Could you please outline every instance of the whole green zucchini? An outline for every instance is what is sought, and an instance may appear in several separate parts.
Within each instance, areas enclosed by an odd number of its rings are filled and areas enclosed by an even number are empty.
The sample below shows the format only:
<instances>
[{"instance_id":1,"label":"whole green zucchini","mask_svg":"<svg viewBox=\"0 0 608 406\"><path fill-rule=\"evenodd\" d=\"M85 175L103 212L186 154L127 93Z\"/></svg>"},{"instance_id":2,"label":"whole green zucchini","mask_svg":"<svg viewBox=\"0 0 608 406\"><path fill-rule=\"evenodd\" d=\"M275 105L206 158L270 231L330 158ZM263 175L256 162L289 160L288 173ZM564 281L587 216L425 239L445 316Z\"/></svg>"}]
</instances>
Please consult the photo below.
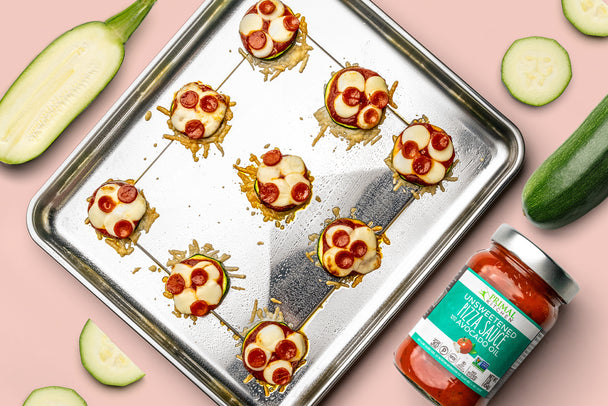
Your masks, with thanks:
<instances>
[{"instance_id":1,"label":"whole green zucchini","mask_svg":"<svg viewBox=\"0 0 608 406\"><path fill-rule=\"evenodd\" d=\"M570 223L588 212L604 200L608 195L608 96L606 96L594 109L568 139L551 155L539 167L531 176L524 187L522 195L522 205L524 213L532 223L541 228L554 229Z\"/></svg>"}]
</instances>

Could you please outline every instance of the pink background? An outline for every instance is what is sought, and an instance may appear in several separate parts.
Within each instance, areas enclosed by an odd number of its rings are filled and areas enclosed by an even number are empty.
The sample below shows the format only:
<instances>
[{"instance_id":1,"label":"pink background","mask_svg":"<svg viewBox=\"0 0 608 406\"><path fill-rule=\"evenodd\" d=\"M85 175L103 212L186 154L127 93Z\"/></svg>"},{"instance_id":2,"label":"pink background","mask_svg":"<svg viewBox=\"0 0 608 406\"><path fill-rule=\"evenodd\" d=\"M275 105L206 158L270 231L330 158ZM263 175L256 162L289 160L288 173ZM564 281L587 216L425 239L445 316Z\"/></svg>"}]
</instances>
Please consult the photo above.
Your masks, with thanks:
<instances>
[{"instance_id":1,"label":"pink background","mask_svg":"<svg viewBox=\"0 0 608 406\"><path fill-rule=\"evenodd\" d=\"M606 249L604 228L608 222L608 203L604 203L576 223L550 232L536 228L522 216L520 197L524 183L535 168L564 140L607 93L608 39L589 38L576 31L563 16L559 0L516 0L497 2L482 0L441 1L437 0L375 0L381 8L521 129L526 145L525 165L515 180L417 294L323 401L327 405L403 404L424 406L429 404L399 374L392 363L393 351L470 255L488 246L490 236L502 221L509 223L542 247L578 281L582 291L563 312L557 325L497 396L493 405L570 405L576 402L588 405L605 404L605 368L607 333L604 288L608 280L603 253ZM52 384L75 388L91 405L171 404L178 401L180 405L211 405L211 400L33 242L26 229L26 206L35 193L200 4L201 0L159 1L127 44L125 62L114 80L92 105L73 123L44 155L28 164L12 167L0 164L2 267L4 280L0 302L2 317L0 334L3 353L0 365L0 391L5 405L21 404L32 389ZM105 19L127 5L130 0L81 1L75 0L4 2L0 27L0 94L4 93L30 60L52 39L73 26L91 20ZM535 108L519 103L508 94L500 80L500 58L513 40L532 35L555 37L569 52L573 67L573 78L563 96L545 107ZM148 374L140 382L125 388L106 387L93 379L81 366L78 353L78 335L87 318L91 318Z\"/></svg>"}]
</instances>

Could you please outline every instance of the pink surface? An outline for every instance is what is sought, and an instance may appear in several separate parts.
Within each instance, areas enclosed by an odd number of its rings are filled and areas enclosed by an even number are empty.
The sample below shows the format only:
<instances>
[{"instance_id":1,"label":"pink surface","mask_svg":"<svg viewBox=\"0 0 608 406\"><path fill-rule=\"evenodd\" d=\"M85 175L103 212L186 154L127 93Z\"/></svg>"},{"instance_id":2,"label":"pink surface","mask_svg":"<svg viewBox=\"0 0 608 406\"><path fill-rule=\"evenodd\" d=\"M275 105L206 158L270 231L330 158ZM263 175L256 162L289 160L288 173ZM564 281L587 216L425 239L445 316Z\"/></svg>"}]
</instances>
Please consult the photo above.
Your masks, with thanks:
<instances>
[{"instance_id":1,"label":"pink surface","mask_svg":"<svg viewBox=\"0 0 608 406\"><path fill-rule=\"evenodd\" d=\"M608 339L603 288L608 279L602 253L606 249L604 228L608 221L608 203L604 203L576 223L550 232L536 228L522 216L520 197L524 183L532 172L579 124L608 91L605 72L608 65L608 39L588 38L574 29L562 15L559 0L489 2L485 0L438 1L375 0L381 8L514 123L523 133L526 144L525 164L519 176L474 227L458 247L332 391L322 403L328 405L405 404L413 406L430 405L399 375L392 362L393 352L424 311L432 303L470 255L488 246L489 238L500 223L507 222L536 242L570 273L581 286L581 292L563 312L557 325L495 398L494 405L605 405L604 388L606 352L603 348ZM2 244L0 248L4 280L0 304L2 310L0 388L4 405L21 404L32 389L52 384L75 388L91 405L170 404L179 400L179 405L212 405L212 401L32 241L26 229L26 207L34 194L201 3L202 0L158 1L145 21L128 42L126 60L113 82L40 158L18 167L0 166ZM0 94L4 93L25 66L49 41L71 27L89 20L104 19L126 6L129 0L86 2L75 0L33 1L4 4L0 49ZM500 81L500 63L503 54L513 40L530 35L554 37L569 51L573 67L573 78L563 96L541 109L526 106L511 98ZM92 318L147 374L140 382L125 388L105 387L93 379L81 366L78 353L78 335L87 318Z\"/></svg>"}]
</instances>

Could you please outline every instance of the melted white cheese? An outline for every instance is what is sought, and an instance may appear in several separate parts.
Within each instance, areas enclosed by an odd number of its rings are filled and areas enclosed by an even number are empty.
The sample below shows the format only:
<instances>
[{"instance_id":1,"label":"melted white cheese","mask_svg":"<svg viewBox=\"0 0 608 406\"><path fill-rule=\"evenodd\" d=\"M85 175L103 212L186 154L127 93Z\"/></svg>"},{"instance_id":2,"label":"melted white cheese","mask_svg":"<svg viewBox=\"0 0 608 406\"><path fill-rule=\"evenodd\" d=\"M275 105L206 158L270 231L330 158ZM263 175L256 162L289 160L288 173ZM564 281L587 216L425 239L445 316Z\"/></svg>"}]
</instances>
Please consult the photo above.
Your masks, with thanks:
<instances>
[{"instance_id":1,"label":"melted white cheese","mask_svg":"<svg viewBox=\"0 0 608 406\"><path fill-rule=\"evenodd\" d=\"M418 146L419 150L423 149L429 144L430 140L430 134L426 127L422 125L414 125L405 129L401 135L402 143L404 143L409 140L414 141Z\"/></svg>"},{"instance_id":2,"label":"melted white cheese","mask_svg":"<svg viewBox=\"0 0 608 406\"><path fill-rule=\"evenodd\" d=\"M269 324L261 329L256 336L255 342L260 346L274 353L277 343L285 338L282 328L277 325L273 324Z\"/></svg>"},{"instance_id":3,"label":"melted white cheese","mask_svg":"<svg viewBox=\"0 0 608 406\"><path fill-rule=\"evenodd\" d=\"M365 93L368 98L369 99L373 93L380 90L388 94L388 88L386 83L384 79L380 76L373 76L368 78L365 84Z\"/></svg>"},{"instance_id":4,"label":"melted white cheese","mask_svg":"<svg viewBox=\"0 0 608 406\"><path fill-rule=\"evenodd\" d=\"M271 54L274 47L274 43L273 41L268 34L264 32L264 34L266 38L266 42L263 48L258 50L251 48L251 51L252 55L258 58L264 58L270 55Z\"/></svg>"},{"instance_id":5,"label":"melted white cheese","mask_svg":"<svg viewBox=\"0 0 608 406\"><path fill-rule=\"evenodd\" d=\"M404 157L399 149L394 156L393 154L393 158L392 162L393 166L398 173L405 175L412 174L413 172L412 166L413 162L413 159L408 159Z\"/></svg>"},{"instance_id":6,"label":"melted white cheese","mask_svg":"<svg viewBox=\"0 0 608 406\"><path fill-rule=\"evenodd\" d=\"M360 111L357 117L357 126L362 129L370 129L376 126L379 122L382 116L382 110L372 105L367 105ZM364 120L365 114L368 110L375 110L378 114L378 121L372 123L368 123Z\"/></svg>"},{"instance_id":7,"label":"melted white cheese","mask_svg":"<svg viewBox=\"0 0 608 406\"><path fill-rule=\"evenodd\" d=\"M341 73L337 79L337 90L342 93L346 88L351 87L357 88L359 91L363 92L365 88L365 80L364 76L360 73L356 71L351 70Z\"/></svg>"},{"instance_id":8,"label":"melted white cheese","mask_svg":"<svg viewBox=\"0 0 608 406\"><path fill-rule=\"evenodd\" d=\"M436 161L432 160L431 169L425 175L416 174L420 179L429 184L435 184L439 182L444 178L446 171L444 166Z\"/></svg>"},{"instance_id":9,"label":"melted white cheese","mask_svg":"<svg viewBox=\"0 0 608 406\"><path fill-rule=\"evenodd\" d=\"M207 304L212 305L217 305L220 301L222 297L222 287L214 280L209 280L203 285L197 287L196 291L196 295L199 300L204 300Z\"/></svg>"},{"instance_id":10,"label":"melted white cheese","mask_svg":"<svg viewBox=\"0 0 608 406\"><path fill-rule=\"evenodd\" d=\"M358 113L360 108L359 104L352 106L347 105L344 101L342 94L339 94L334 101L334 110L340 117L344 118L348 118L353 116Z\"/></svg>"},{"instance_id":11,"label":"melted white cheese","mask_svg":"<svg viewBox=\"0 0 608 406\"><path fill-rule=\"evenodd\" d=\"M191 314L190 306L197 300L196 292L191 288L185 288L181 293L173 296L175 307L180 313L185 314Z\"/></svg>"},{"instance_id":12,"label":"melted white cheese","mask_svg":"<svg viewBox=\"0 0 608 406\"><path fill-rule=\"evenodd\" d=\"M276 370L280 368L283 368L287 370L291 376L293 372L292 365L287 361L281 360L277 360L268 364L264 370L263 374L265 381L273 385L277 384L273 379L273 375Z\"/></svg>"},{"instance_id":13,"label":"melted white cheese","mask_svg":"<svg viewBox=\"0 0 608 406\"><path fill-rule=\"evenodd\" d=\"M133 224L144 216L147 206L146 201L141 192L138 191L136 199L130 203L121 202L118 198L118 191L121 185L113 184L109 184L101 186L95 195L95 199L91 207L88 211L88 217L90 222L95 228L104 229L112 236L117 237L114 232L114 226L121 220L128 220ZM110 213L105 213L99 208L98 201L103 196L109 196L117 204Z\"/></svg>"},{"instance_id":14,"label":"melted white cheese","mask_svg":"<svg viewBox=\"0 0 608 406\"><path fill-rule=\"evenodd\" d=\"M306 340L303 335L297 332L293 332L286 337L286 339L294 343L296 346L297 351L295 356L287 361L291 362L298 361L304 356L307 350L307 345Z\"/></svg>"},{"instance_id":15,"label":"melted white cheese","mask_svg":"<svg viewBox=\"0 0 608 406\"><path fill-rule=\"evenodd\" d=\"M241 21L239 26L239 30L241 34L247 36L253 32L256 31L262 30L264 21L258 14L253 13L245 15Z\"/></svg>"},{"instance_id":16,"label":"melted white cheese","mask_svg":"<svg viewBox=\"0 0 608 406\"><path fill-rule=\"evenodd\" d=\"M260 16L265 19L269 21L275 19L283 14L285 10L285 6L284 5L281 1L275 0L270 0L275 6L275 10L270 14L266 15L261 13L259 9L259 5L261 4L263 0L257 3L257 10Z\"/></svg>"},{"instance_id":17,"label":"melted white cheese","mask_svg":"<svg viewBox=\"0 0 608 406\"><path fill-rule=\"evenodd\" d=\"M437 150L433 147L432 143L429 143L428 148L429 156L435 160L442 162L448 161L452 157L454 150L452 142L450 141L447 147L443 150Z\"/></svg>"},{"instance_id":18,"label":"melted white cheese","mask_svg":"<svg viewBox=\"0 0 608 406\"><path fill-rule=\"evenodd\" d=\"M243 358L247 366L252 370L256 371L260 371L264 369L267 365L272 353L266 349L261 347L254 343L250 343L245 349L244 355ZM265 352L266 358L266 362L263 366L256 368L252 367L249 363L248 360L250 352L255 349L260 349Z\"/></svg>"},{"instance_id":19,"label":"melted white cheese","mask_svg":"<svg viewBox=\"0 0 608 406\"><path fill-rule=\"evenodd\" d=\"M278 18L271 21L268 28L268 32L270 36L273 40L277 42L284 43L288 42L292 39L295 34L295 31L290 31L284 27L284 22L285 16Z\"/></svg>"},{"instance_id":20,"label":"melted white cheese","mask_svg":"<svg viewBox=\"0 0 608 406\"><path fill-rule=\"evenodd\" d=\"M210 90L206 91L202 91L200 87L195 83L189 83L182 88L176 95L174 102L175 107L171 116L171 122L174 129L182 133L185 131L186 123L191 120L198 120L202 122L205 129L203 137L206 138L212 136L220 127L224 119L227 110L227 106L217 92ZM179 103L180 96L188 91L195 91L199 97L199 100L194 108L186 108ZM200 101L207 95L214 96L218 102L218 108L212 113L205 112L200 105Z\"/></svg>"}]
</instances>

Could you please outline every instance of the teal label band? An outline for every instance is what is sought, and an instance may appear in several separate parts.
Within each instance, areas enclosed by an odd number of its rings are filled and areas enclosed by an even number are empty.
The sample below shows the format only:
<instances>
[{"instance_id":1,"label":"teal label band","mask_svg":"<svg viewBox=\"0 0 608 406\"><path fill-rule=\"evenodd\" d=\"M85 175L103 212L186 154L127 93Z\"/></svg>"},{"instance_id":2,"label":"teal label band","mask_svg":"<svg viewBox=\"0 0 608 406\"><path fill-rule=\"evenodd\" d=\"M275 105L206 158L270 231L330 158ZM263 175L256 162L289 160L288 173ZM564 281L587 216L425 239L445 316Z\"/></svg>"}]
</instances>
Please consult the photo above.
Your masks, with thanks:
<instances>
[{"instance_id":1,"label":"teal label band","mask_svg":"<svg viewBox=\"0 0 608 406\"><path fill-rule=\"evenodd\" d=\"M480 395L486 397L514 364L521 362L520 357L543 330L503 295L470 269L466 269L460 277L430 313L415 326L410 335L422 348L460 380Z\"/></svg>"}]
</instances>

